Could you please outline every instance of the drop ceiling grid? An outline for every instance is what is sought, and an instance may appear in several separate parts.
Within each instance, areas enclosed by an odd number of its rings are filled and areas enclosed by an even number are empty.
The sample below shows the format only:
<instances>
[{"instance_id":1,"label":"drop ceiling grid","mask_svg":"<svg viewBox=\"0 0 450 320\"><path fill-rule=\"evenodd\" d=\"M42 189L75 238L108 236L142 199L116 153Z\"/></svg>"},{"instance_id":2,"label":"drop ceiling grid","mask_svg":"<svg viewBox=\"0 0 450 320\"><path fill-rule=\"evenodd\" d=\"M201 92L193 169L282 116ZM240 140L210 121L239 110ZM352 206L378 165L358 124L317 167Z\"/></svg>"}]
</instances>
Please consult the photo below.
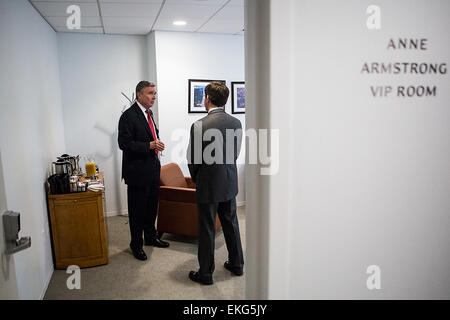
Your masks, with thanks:
<instances>
[{"instance_id":1,"label":"drop ceiling grid","mask_svg":"<svg viewBox=\"0 0 450 320\"><path fill-rule=\"evenodd\" d=\"M172 31L183 31L194 32L216 13L219 8L227 1L221 0L205 3L207 1L189 1L189 3L182 3L182 1L172 0L167 0L163 7L153 30ZM173 25L173 22L178 20L186 21L187 24L182 28Z\"/></svg>"},{"instance_id":2,"label":"drop ceiling grid","mask_svg":"<svg viewBox=\"0 0 450 320\"><path fill-rule=\"evenodd\" d=\"M106 34L139 34L144 35L153 30L196 32L206 32L236 34L241 34L244 24L243 18L244 0L119 0L29 0L49 24L58 32L74 32L103 33L103 27ZM66 20L69 15L66 11L67 7L72 4L80 5L81 11L81 30L68 30L65 25ZM185 20L188 24L181 28L173 25L174 20Z\"/></svg>"},{"instance_id":3,"label":"drop ceiling grid","mask_svg":"<svg viewBox=\"0 0 450 320\"><path fill-rule=\"evenodd\" d=\"M160 1L156 1L145 3L121 3L101 2L100 4L105 32L110 34L115 33L138 34L146 34L150 32L162 4L162 0Z\"/></svg>"}]
</instances>

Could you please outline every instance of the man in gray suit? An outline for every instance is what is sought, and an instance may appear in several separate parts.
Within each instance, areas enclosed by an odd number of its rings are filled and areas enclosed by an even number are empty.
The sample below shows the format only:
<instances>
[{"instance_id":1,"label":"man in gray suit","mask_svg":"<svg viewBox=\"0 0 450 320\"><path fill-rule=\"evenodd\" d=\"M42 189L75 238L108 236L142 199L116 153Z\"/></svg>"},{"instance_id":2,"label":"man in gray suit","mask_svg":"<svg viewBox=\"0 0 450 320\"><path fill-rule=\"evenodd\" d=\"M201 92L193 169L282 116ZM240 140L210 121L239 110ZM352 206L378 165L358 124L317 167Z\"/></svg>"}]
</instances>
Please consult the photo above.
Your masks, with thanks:
<instances>
[{"instance_id":1,"label":"man in gray suit","mask_svg":"<svg viewBox=\"0 0 450 320\"><path fill-rule=\"evenodd\" d=\"M242 126L240 121L226 113L224 108L229 95L229 90L223 82L213 82L205 87L205 95L204 102L208 115L191 125L190 140L187 154L189 171L193 180L196 184L196 195L198 206L199 232L198 259L200 267L197 272L191 271L188 277L193 281L206 285L213 284L215 238L215 219L217 211L222 226L228 252L228 261L225 262L224 267L234 274L239 276L243 274L244 261L239 228L236 212L236 196L238 192L238 180L236 162L240 149L242 138Z\"/></svg>"}]
</instances>

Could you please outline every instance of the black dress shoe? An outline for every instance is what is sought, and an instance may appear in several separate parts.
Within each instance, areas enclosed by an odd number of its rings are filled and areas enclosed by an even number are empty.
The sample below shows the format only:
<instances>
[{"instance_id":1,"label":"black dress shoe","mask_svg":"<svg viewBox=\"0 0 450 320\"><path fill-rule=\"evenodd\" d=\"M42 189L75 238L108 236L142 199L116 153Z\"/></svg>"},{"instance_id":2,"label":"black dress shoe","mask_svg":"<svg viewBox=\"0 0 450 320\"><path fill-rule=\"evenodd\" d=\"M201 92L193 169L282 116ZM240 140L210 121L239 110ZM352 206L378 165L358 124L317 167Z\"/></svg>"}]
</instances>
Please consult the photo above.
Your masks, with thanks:
<instances>
[{"instance_id":1,"label":"black dress shoe","mask_svg":"<svg viewBox=\"0 0 450 320\"><path fill-rule=\"evenodd\" d=\"M237 276L242 276L243 274L243 268L239 267L235 267L231 266L231 265L227 260L224 264L225 269L229 270L231 272Z\"/></svg>"},{"instance_id":2,"label":"black dress shoe","mask_svg":"<svg viewBox=\"0 0 450 320\"><path fill-rule=\"evenodd\" d=\"M161 248L165 248L169 247L169 243L165 241L161 240L157 238L154 239L149 241L145 241L145 245L149 246L153 246Z\"/></svg>"},{"instance_id":3,"label":"black dress shoe","mask_svg":"<svg viewBox=\"0 0 450 320\"><path fill-rule=\"evenodd\" d=\"M142 261L148 260L147 259L146 253L141 249L137 250L134 250L130 248L135 258Z\"/></svg>"},{"instance_id":4,"label":"black dress shoe","mask_svg":"<svg viewBox=\"0 0 450 320\"><path fill-rule=\"evenodd\" d=\"M198 272L192 271L189 273L189 277L192 281L203 284L204 285L212 285L213 283L213 281L212 276L208 277L204 276L201 276Z\"/></svg>"}]
</instances>

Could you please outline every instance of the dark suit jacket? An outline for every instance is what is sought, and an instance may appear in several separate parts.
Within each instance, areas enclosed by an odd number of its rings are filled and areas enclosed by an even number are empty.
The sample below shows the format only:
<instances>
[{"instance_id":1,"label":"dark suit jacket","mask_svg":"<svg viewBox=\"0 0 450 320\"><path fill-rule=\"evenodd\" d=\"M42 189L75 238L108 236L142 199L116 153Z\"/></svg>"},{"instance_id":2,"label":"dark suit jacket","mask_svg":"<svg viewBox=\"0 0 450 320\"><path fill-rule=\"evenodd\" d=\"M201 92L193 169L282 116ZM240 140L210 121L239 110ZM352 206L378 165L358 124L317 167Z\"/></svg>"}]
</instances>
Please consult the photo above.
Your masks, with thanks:
<instances>
[{"instance_id":1,"label":"dark suit jacket","mask_svg":"<svg viewBox=\"0 0 450 320\"><path fill-rule=\"evenodd\" d=\"M159 182L159 176L160 164L154 150L150 149L149 142L155 140L152 134L146 118L136 102L121 115L119 122L118 140L119 148L123 151L122 166L122 177L127 185L140 186L145 186L152 185ZM154 121L156 134L159 140L158 129Z\"/></svg>"},{"instance_id":2,"label":"dark suit jacket","mask_svg":"<svg viewBox=\"0 0 450 320\"><path fill-rule=\"evenodd\" d=\"M214 109L207 116L197 121L191 126L190 141L187 154L189 171L193 180L196 184L196 192L197 202L202 203L211 203L224 202L235 198L238 192L238 179L236 163L240 150L242 138L242 126L240 121L236 118L228 114L223 109ZM222 133L223 141L212 139L208 141L202 141L203 134L209 129L215 129L217 133ZM206 154L211 154L215 157L223 160L212 163L203 157L203 152L208 148ZM227 137L226 130L231 129L235 134ZM231 143L232 148L227 149L227 143ZM201 148L197 149L201 141ZM215 151L210 153L211 149ZM214 131L210 131L214 135ZM195 154L197 151L197 158Z\"/></svg>"}]
</instances>

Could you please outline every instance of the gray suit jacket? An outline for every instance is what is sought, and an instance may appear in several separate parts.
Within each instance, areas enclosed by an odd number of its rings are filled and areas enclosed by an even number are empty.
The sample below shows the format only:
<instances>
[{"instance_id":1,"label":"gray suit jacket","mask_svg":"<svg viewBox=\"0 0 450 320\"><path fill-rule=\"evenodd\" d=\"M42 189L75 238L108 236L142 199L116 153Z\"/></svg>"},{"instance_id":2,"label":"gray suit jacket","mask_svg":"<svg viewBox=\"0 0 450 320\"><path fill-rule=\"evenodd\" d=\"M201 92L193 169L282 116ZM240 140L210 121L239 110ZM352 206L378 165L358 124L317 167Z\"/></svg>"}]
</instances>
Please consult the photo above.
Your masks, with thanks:
<instances>
[{"instance_id":1,"label":"gray suit jacket","mask_svg":"<svg viewBox=\"0 0 450 320\"><path fill-rule=\"evenodd\" d=\"M235 198L238 192L238 179L236 163L240 150L242 139L242 126L240 121L236 118L228 114L222 109L214 109L205 117L197 121L191 126L189 147L187 153L188 165L191 176L196 185L196 192L197 202L202 203L211 203L224 202Z\"/></svg>"}]
</instances>

